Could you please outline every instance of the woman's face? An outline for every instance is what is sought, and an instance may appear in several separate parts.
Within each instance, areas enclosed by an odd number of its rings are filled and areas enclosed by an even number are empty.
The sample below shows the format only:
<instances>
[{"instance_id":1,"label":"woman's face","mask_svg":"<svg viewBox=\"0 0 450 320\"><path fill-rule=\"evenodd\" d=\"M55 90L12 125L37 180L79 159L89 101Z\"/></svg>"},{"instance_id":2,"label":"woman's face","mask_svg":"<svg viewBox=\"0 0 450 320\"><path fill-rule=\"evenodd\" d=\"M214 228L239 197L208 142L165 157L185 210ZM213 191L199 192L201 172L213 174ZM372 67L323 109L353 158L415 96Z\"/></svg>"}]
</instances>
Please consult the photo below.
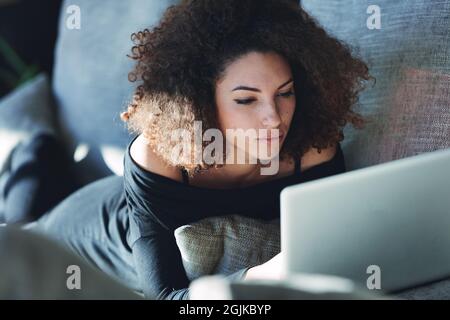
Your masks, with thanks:
<instances>
[{"instance_id":1,"label":"woman's face","mask_svg":"<svg viewBox=\"0 0 450 320\"><path fill-rule=\"evenodd\" d=\"M245 130L254 129L258 135L254 141L258 145L265 144L270 154L271 146L276 153L266 157L245 144L240 143L226 136L228 143L236 149L240 149L256 159L269 159L278 153L287 135L295 109L296 103L293 78L290 66L284 58L276 53L266 53L250 52L231 63L225 70L224 74L216 84L216 102L220 129L225 134L227 129L241 129ZM258 129L267 129L266 134ZM278 150L276 147L275 138L278 142ZM270 129L278 129L278 135L275 130ZM266 139L271 137L271 131L273 139Z\"/></svg>"}]
</instances>

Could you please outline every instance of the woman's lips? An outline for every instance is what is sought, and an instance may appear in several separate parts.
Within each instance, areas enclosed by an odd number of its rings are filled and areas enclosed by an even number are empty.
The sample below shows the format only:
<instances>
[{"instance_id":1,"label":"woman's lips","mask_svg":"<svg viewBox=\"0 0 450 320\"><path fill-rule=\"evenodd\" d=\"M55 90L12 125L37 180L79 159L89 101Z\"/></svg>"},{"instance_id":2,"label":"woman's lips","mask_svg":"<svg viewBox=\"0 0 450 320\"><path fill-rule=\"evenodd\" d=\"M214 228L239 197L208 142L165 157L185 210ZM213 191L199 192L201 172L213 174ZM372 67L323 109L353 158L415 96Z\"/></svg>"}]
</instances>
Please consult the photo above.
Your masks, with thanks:
<instances>
[{"instance_id":1,"label":"woman's lips","mask_svg":"<svg viewBox=\"0 0 450 320\"><path fill-rule=\"evenodd\" d=\"M279 136L268 138L260 138L256 140L271 142L277 139L280 140L282 140L283 136L284 138L284 133L280 133Z\"/></svg>"}]
</instances>

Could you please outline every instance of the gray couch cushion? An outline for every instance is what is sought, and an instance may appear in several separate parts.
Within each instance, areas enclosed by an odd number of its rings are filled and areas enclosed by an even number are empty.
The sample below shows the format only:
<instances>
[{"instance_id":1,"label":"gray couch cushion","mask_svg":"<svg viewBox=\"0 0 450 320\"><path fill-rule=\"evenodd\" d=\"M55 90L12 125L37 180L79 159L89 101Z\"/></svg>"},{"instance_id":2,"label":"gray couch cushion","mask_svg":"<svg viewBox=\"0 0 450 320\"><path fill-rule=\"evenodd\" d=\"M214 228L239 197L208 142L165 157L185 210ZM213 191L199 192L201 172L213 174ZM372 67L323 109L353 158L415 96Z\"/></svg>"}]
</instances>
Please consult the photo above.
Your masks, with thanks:
<instances>
[{"instance_id":1,"label":"gray couch cushion","mask_svg":"<svg viewBox=\"0 0 450 320\"><path fill-rule=\"evenodd\" d=\"M132 33L148 28L157 23L168 6L178 2L177 0L133 0L129 1L111 0L104 4L89 0L66 1L62 4L58 40L56 45L53 87L56 100L59 107L59 117L65 138L70 148L74 151L79 144L86 144L90 151L78 165L81 177L88 182L112 173L121 174L123 154L129 135L119 116L131 95L133 90L133 84L128 81L128 74L134 62L125 55L131 53L132 42L130 38ZM66 11L74 3L80 8L80 29L68 29L65 21L73 17L73 13Z\"/></svg>"},{"instance_id":2,"label":"gray couch cushion","mask_svg":"<svg viewBox=\"0 0 450 320\"><path fill-rule=\"evenodd\" d=\"M343 146L347 165L349 170L439 149L450 147L450 59L450 2L440 0L421 0L401 1L381 0L374 3L381 8L381 29L369 30L365 22L369 16L367 10L370 3L363 1L341 0L318 1L314 0L302 0L302 5L312 15L332 34L345 41L368 62L371 73L378 80L373 88L369 88L360 96L361 112L373 121L363 132L356 132L351 128L346 128Z\"/></svg>"},{"instance_id":3,"label":"gray couch cushion","mask_svg":"<svg viewBox=\"0 0 450 320\"><path fill-rule=\"evenodd\" d=\"M11 151L19 142L35 133L43 131L56 133L54 114L54 108L48 78L45 74L40 74L21 86L0 100L0 172L9 156Z\"/></svg>"},{"instance_id":4,"label":"gray couch cushion","mask_svg":"<svg viewBox=\"0 0 450 320\"><path fill-rule=\"evenodd\" d=\"M55 134L57 134L56 121L54 117L55 110L51 96L50 85L48 78L45 74L40 74L0 100L0 218L3 214L5 203L3 191L10 174L10 164L11 156L15 148L22 142L36 134L45 132Z\"/></svg>"},{"instance_id":5,"label":"gray couch cushion","mask_svg":"<svg viewBox=\"0 0 450 320\"><path fill-rule=\"evenodd\" d=\"M446 279L448 280L437 281L433 283L406 290L401 292L396 295L398 298L412 300L450 300L450 279Z\"/></svg>"}]
</instances>

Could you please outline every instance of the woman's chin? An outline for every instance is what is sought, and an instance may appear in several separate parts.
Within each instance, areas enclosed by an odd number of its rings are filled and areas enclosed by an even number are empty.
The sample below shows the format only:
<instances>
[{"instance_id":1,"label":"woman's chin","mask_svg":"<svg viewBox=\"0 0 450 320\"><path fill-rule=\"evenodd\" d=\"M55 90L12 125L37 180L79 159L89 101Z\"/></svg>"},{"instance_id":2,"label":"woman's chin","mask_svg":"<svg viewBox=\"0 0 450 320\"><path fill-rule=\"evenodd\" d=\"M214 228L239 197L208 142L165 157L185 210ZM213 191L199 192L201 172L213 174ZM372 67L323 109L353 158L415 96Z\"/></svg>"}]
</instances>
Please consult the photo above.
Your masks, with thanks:
<instances>
[{"instance_id":1,"label":"woman's chin","mask_svg":"<svg viewBox=\"0 0 450 320\"><path fill-rule=\"evenodd\" d=\"M265 155L263 156L259 155L255 155L253 159L253 160L256 159L262 164L264 165L268 165L271 162L275 161L279 161L279 154L278 152L274 152L273 155Z\"/></svg>"}]
</instances>

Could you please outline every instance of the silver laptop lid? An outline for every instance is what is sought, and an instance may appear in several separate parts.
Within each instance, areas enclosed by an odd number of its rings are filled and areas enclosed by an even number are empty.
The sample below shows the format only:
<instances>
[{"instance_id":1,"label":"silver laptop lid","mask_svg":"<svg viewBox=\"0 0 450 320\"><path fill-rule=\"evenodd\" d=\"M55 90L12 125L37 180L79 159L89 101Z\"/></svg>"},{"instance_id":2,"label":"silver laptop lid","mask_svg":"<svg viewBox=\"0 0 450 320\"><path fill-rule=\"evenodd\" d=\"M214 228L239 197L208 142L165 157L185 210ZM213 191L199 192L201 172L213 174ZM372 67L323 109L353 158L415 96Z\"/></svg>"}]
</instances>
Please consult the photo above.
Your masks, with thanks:
<instances>
[{"instance_id":1,"label":"silver laptop lid","mask_svg":"<svg viewBox=\"0 0 450 320\"><path fill-rule=\"evenodd\" d=\"M398 160L321 179L285 188L281 193L281 247L285 254L285 266L287 274L306 273L331 274L351 279L364 286L374 267L379 267L381 278L381 289L387 291L398 290L445 277L450 276L450 149L445 149Z\"/></svg>"}]
</instances>

